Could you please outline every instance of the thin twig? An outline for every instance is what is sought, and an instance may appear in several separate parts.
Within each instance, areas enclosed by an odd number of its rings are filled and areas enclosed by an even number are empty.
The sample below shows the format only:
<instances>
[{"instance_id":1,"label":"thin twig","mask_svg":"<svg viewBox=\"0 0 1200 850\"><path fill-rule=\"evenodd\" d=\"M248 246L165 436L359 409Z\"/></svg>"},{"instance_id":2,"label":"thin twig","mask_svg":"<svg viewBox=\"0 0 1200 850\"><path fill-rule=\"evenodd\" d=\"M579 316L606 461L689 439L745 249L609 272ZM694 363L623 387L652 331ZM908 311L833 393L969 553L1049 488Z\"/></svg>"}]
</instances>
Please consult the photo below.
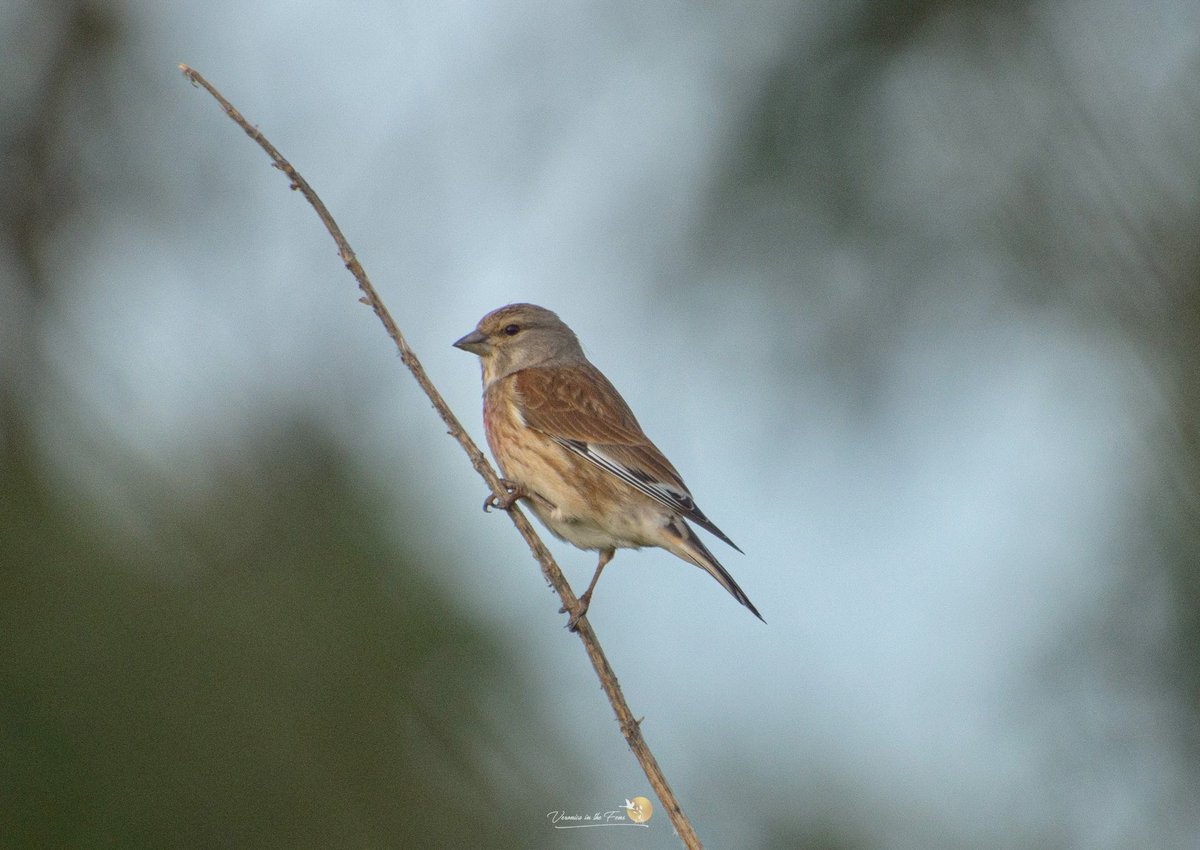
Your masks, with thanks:
<instances>
[{"instance_id":1,"label":"thin twig","mask_svg":"<svg viewBox=\"0 0 1200 850\"><path fill-rule=\"evenodd\" d=\"M200 74L188 66L180 63L179 68L188 80L206 90L224 110L270 157L274 166L286 174L293 189L300 191L312 206L334 240L343 263L355 278L363 294L360 301L373 309L399 350L401 358L475 468L498 498L507 494L494 468L469 436L432 382L387 310L342 232L324 204L308 183L259 130L248 122L236 108ZM701 848L700 842L641 733L640 724L627 705L617 680L586 617L579 619L577 631L614 711L622 733L639 762L676 832L688 848ZM578 601L560 569L523 512L515 506L508 513L540 565L544 576L560 596L567 611L573 614L578 610Z\"/></svg>"}]
</instances>

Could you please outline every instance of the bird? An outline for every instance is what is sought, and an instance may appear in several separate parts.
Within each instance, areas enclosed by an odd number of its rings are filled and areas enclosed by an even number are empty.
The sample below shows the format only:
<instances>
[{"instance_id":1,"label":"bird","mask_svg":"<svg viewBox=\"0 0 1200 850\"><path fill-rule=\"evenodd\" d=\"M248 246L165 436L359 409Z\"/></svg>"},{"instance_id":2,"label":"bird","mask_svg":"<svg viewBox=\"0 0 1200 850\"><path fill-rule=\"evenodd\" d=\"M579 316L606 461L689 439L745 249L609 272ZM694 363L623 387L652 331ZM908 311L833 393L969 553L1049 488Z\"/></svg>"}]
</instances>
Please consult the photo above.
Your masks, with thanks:
<instances>
[{"instance_id":1,"label":"bird","mask_svg":"<svg viewBox=\"0 0 1200 850\"><path fill-rule=\"evenodd\" d=\"M506 495L490 495L483 507L506 509L521 499L555 536L583 550L599 551L596 571L567 625L573 632L587 611L600 574L619 548L659 547L705 571L764 623L761 613L691 527L690 520L736 550L743 551L700 510L677 470L644 432L627 403L602 372L588 360L575 333L553 311L530 303L513 303L491 311L453 345L478 356L482 367L484 427L488 444L500 468Z\"/></svg>"}]
</instances>

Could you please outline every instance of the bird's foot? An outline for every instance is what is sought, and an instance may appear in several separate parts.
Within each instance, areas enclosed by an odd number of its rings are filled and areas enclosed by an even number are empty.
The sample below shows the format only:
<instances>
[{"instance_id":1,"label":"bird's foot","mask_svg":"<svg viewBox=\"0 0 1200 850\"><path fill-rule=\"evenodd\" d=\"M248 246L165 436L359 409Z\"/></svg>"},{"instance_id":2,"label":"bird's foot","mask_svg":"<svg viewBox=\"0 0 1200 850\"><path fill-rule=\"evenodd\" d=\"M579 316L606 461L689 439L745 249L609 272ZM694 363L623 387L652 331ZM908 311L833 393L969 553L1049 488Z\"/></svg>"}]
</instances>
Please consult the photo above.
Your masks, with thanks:
<instances>
[{"instance_id":1,"label":"bird's foot","mask_svg":"<svg viewBox=\"0 0 1200 850\"><path fill-rule=\"evenodd\" d=\"M500 479L501 484L507 492L502 496L491 494L485 499L483 506L484 512L489 512L493 508L508 511L520 499L525 497L529 494L519 485L505 479Z\"/></svg>"},{"instance_id":2,"label":"bird's foot","mask_svg":"<svg viewBox=\"0 0 1200 850\"><path fill-rule=\"evenodd\" d=\"M567 629L572 633L578 632L578 626L579 622L586 614L590 605L590 595L586 594L578 598L578 608L576 612L572 613L567 624ZM568 609L565 605L560 609L560 613L567 613Z\"/></svg>"}]
</instances>

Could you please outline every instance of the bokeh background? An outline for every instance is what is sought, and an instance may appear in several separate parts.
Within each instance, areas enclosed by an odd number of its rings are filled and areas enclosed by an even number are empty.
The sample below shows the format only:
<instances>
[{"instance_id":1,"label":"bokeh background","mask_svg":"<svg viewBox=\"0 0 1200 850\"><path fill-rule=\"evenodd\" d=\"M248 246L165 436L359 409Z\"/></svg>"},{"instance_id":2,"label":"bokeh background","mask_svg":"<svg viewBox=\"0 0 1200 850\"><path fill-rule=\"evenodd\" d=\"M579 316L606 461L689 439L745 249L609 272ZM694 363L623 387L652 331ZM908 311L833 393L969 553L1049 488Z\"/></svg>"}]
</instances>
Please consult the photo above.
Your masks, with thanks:
<instances>
[{"instance_id":1,"label":"bokeh background","mask_svg":"<svg viewBox=\"0 0 1200 850\"><path fill-rule=\"evenodd\" d=\"M686 477L704 509L747 553L718 552L770 623L763 626L700 572L658 551L621 554L603 577L590 615L654 751L708 846L827 848L1196 848L1200 835L1200 2L1179 0L676 3L154 3L147 0L10 0L0 8L0 839L2 847L677 847L661 811L648 828L555 832L545 814L604 811L649 790L553 597L506 518L479 511L485 489L403 368L309 207L176 63L193 64L260 126L323 195L430 374L479 437L478 364L449 344L498 304L528 299L559 311ZM590 578L595 556L551 543L576 586Z\"/></svg>"}]
</instances>

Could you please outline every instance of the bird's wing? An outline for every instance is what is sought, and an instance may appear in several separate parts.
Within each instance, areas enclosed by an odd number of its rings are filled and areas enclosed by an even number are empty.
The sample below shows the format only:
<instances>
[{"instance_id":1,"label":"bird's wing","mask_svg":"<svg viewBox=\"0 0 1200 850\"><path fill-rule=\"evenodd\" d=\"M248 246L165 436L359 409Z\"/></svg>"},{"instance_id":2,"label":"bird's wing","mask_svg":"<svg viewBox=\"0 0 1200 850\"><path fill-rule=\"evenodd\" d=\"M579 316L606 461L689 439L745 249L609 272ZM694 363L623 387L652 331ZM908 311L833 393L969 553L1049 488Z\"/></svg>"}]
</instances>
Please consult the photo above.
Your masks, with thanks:
<instances>
[{"instance_id":1,"label":"bird's wing","mask_svg":"<svg viewBox=\"0 0 1200 850\"><path fill-rule=\"evenodd\" d=\"M737 550L742 551L700 511L678 472L656 446L647 438L626 402L602 373L588 362L578 364L522 370L515 374L517 406L526 425L545 434L559 444L709 531Z\"/></svg>"}]
</instances>

